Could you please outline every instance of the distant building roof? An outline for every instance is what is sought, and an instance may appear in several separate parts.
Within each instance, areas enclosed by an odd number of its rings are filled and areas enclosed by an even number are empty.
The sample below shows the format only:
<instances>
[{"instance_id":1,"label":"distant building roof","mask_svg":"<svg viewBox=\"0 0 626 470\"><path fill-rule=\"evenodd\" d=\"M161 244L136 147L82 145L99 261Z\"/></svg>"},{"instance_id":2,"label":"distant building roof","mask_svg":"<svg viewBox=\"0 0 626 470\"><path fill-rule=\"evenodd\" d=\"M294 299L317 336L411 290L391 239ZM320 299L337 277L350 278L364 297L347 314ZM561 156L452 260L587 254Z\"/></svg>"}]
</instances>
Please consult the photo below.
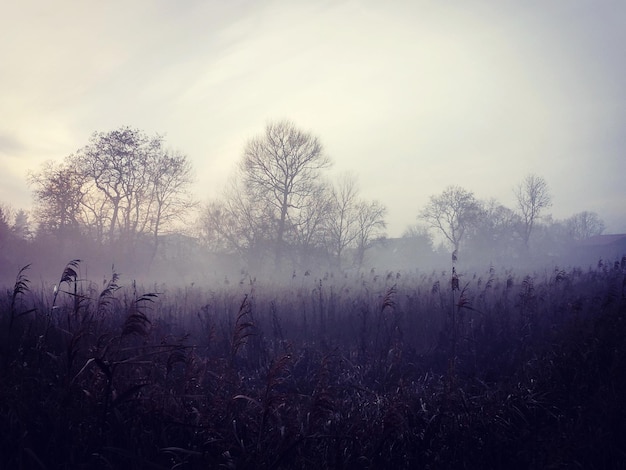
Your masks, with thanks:
<instances>
[{"instance_id":1,"label":"distant building roof","mask_svg":"<svg viewBox=\"0 0 626 470\"><path fill-rule=\"evenodd\" d=\"M612 234L608 235L596 235L580 241L577 244L577 246L584 247L606 247L623 243L626 243L626 234Z\"/></svg>"}]
</instances>

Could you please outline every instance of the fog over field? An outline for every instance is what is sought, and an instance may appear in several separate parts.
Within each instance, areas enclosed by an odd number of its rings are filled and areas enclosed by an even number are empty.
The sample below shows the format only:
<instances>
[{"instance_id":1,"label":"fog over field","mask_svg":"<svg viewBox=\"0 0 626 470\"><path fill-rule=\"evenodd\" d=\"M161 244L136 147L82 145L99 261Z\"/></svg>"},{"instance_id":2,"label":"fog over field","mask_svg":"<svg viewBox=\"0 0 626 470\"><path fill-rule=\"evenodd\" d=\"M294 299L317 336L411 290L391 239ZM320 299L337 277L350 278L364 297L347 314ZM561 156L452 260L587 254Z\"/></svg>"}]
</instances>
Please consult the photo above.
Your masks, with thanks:
<instances>
[{"instance_id":1,"label":"fog over field","mask_svg":"<svg viewBox=\"0 0 626 470\"><path fill-rule=\"evenodd\" d=\"M4 3L0 17L0 468L143 469L466 469L625 468L626 404L626 158L626 64L624 58L626 2L606 0L503 1L497 0L408 1L148 0L98 2L25 0Z\"/></svg>"}]
</instances>

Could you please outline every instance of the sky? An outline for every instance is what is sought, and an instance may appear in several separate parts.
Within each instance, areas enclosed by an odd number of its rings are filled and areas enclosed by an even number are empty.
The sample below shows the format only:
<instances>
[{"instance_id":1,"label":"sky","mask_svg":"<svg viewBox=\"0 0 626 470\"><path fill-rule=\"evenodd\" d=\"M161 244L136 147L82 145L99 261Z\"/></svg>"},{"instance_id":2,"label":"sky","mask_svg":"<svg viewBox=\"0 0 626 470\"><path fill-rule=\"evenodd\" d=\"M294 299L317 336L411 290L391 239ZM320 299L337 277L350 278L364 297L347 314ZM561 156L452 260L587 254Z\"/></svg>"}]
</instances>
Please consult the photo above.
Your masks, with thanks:
<instances>
[{"instance_id":1,"label":"sky","mask_svg":"<svg viewBox=\"0 0 626 470\"><path fill-rule=\"evenodd\" d=\"M193 191L202 203L219 196L250 138L261 135L269 121L288 119L319 138L333 163L330 178L349 171L357 176L364 199L381 201L387 208L388 236L400 236L430 199L450 185L460 185L482 199L494 198L509 208L515 208L514 188L531 172L546 179L554 202L548 213L559 220L585 210L597 212L607 225L606 233L626 233L626 1L582 0L317 1L111 0L104 2L77 0L24 0L5 3L0 20L0 203L27 210L33 203L26 176L48 160L60 161L88 143L91 134L128 126L165 135L167 146L188 156L197 176Z\"/></svg>"}]
</instances>

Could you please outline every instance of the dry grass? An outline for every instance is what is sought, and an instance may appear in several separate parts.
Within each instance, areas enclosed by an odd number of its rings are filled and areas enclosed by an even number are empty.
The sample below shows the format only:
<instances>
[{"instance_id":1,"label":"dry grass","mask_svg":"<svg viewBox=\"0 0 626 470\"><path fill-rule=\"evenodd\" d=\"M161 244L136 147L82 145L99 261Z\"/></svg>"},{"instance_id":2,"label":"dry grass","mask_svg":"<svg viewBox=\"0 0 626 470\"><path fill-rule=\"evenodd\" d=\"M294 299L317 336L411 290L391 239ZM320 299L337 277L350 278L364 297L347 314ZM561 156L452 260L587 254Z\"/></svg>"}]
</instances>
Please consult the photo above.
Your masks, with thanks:
<instances>
[{"instance_id":1,"label":"dry grass","mask_svg":"<svg viewBox=\"0 0 626 470\"><path fill-rule=\"evenodd\" d=\"M0 303L0 324L9 334L2 335L0 391L0 452L2 468L453 468L625 468L626 458L621 445L626 434L625 380L626 360L626 266L613 262L585 272L575 269L516 274L491 267L484 273L462 272L456 264L450 272L380 274L310 278L285 286L257 283L224 286L209 292L196 287L143 293L140 286L120 287L116 272L100 287L81 278L78 259L67 264L51 299L31 289L25 266Z\"/></svg>"}]
</instances>

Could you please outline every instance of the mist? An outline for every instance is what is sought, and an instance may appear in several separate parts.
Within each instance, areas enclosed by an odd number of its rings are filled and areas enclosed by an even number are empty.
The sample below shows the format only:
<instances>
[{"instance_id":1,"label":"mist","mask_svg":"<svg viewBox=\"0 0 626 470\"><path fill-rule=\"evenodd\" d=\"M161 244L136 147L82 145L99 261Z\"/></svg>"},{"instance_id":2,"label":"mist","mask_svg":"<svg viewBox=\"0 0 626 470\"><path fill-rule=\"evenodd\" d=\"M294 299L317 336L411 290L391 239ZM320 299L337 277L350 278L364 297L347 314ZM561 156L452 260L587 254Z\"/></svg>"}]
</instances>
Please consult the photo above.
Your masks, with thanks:
<instances>
[{"instance_id":1,"label":"mist","mask_svg":"<svg viewBox=\"0 0 626 470\"><path fill-rule=\"evenodd\" d=\"M0 468L314 469L359 468L625 468L626 402L626 238L624 132L626 125L625 2L562 0L541 3L486 1L315 2L271 0L256 2L81 2L28 0L5 4L0 20Z\"/></svg>"}]
</instances>

